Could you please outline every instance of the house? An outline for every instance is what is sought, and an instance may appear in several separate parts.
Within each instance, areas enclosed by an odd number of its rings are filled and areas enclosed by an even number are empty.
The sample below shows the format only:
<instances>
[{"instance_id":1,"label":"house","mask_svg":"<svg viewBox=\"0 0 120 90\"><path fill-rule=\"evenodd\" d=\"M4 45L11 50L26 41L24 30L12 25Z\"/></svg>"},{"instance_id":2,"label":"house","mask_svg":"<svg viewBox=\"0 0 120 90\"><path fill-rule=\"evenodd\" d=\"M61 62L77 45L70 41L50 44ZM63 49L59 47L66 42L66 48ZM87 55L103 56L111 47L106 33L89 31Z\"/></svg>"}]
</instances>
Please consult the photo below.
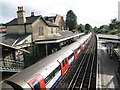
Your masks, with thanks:
<instances>
[{"instance_id":1,"label":"house","mask_svg":"<svg viewBox=\"0 0 120 90\"><path fill-rule=\"evenodd\" d=\"M15 61L17 60L19 61L23 61L25 65L25 68L36 62L42 58L55 52L60 49L64 46L69 44L75 41L77 37L79 37L82 35L80 34L75 34L71 32L66 30L61 30L64 29L64 21L62 16L60 16L56 15L56 16L50 19L51 18L45 19L41 15L37 16L34 15L34 12L31 13L31 16L27 17L25 16L25 12L23 9L23 7L18 7L17 16L17 18L15 18L6 24L7 32L8 33L3 36L2 37L2 45L5 46L5 50L4 48L5 54L2 56L5 58L3 61L6 59L11 58ZM7 54L6 51L11 51L11 53ZM29 52L29 54L27 53L23 53L23 50L27 52ZM14 48L15 49L10 49L10 48ZM22 52L21 50L22 48ZM8 49L10 50L7 50Z\"/></svg>"},{"instance_id":2,"label":"house","mask_svg":"<svg viewBox=\"0 0 120 90\"><path fill-rule=\"evenodd\" d=\"M10 34L21 34L19 35L23 34L21 35L31 34L32 36L31 35L33 42L37 39L37 40L40 39L44 39L48 37L50 35L57 34L58 32L59 26L48 21L45 21L43 17L41 15L37 16L34 15L34 12L32 12L30 17L25 17L25 10L24 12L23 7L18 7L17 16L18 17L14 19L6 24L7 26L7 33Z\"/></svg>"},{"instance_id":3,"label":"house","mask_svg":"<svg viewBox=\"0 0 120 90\"><path fill-rule=\"evenodd\" d=\"M59 32L58 34L59 26L55 24L54 24L49 21L44 20L44 19L41 15L37 16L34 15L34 12L31 13L31 16L27 17L25 15L25 10L24 12L23 7L18 7L17 16L17 18L15 18L6 24L7 34L3 35L2 38L2 45L4 45L6 49L6 45L10 47L15 48L17 49L9 49L14 51L8 55L9 54L5 54L1 57L4 57L4 59L11 59L9 58L16 60L21 60L25 62L26 63L30 62L29 63L29 65L26 65L26 67L30 65L31 64L35 63L37 60L38 59L40 59L40 57L45 56L45 46L43 45L37 45L33 43L37 40L42 40L51 38L55 36L60 36ZM23 56L24 54L25 53L20 54L18 54L22 52L18 49L24 49L30 52L30 54L25 54L25 56ZM24 60L28 60L30 61L26 61L28 62L24 61ZM35 60L30 60L32 59L33 59ZM36 58L37 56L37 59L35 59ZM4 50L5 52L5 49Z\"/></svg>"},{"instance_id":4,"label":"house","mask_svg":"<svg viewBox=\"0 0 120 90\"><path fill-rule=\"evenodd\" d=\"M65 29L64 20L62 16L58 15L54 16L46 16L44 17L45 19L46 20L58 25L60 30L64 30Z\"/></svg>"}]
</instances>

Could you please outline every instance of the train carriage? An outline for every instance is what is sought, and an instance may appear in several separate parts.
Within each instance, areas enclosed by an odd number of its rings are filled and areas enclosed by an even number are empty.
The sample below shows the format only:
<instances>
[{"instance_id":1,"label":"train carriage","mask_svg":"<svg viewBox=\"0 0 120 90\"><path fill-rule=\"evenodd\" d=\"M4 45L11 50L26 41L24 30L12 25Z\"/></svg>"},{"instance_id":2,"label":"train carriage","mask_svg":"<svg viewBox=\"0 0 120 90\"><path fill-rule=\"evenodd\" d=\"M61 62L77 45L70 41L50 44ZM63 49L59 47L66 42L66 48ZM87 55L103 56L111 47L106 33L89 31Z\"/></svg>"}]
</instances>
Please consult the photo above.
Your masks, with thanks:
<instances>
[{"instance_id":1,"label":"train carriage","mask_svg":"<svg viewBox=\"0 0 120 90\"><path fill-rule=\"evenodd\" d=\"M10 86L15 89L17 88L22 89L28 89L28 88L32 90L36 90L49 88L53 88L56 84L62 77L66 73L68 69L72 64L73 61L74 63L74 61L78 56L78 55L85 46L89 41L91 36L91 34L89 34L85 36L76 42L71 44L68 46L63 47L62 49L52 54L41 60L29 67L7 79L4 82L4 84L8 84Z\"/></svg>"}]
</instances>

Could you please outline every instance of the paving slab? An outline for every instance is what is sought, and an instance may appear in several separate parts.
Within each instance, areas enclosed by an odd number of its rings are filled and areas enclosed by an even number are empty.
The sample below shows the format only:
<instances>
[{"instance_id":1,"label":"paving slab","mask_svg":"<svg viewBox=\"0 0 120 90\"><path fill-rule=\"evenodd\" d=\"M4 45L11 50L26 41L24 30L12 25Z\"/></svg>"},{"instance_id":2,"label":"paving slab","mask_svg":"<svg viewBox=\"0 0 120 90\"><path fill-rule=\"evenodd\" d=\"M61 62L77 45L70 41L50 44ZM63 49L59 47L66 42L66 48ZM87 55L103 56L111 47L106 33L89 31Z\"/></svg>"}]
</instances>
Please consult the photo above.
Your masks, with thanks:
<instances>
[{"instance_id":1,"label":"paving slab","mask_svg":"<svg viewBox=\"0 0 120 90\"><path fill-rule=\"evenodd\" d=\"M120 85L116 76L116 72L118 68L118 61L115 55L114 54L112 60L106 50L106 47L102 44L101 40L100 43L98 39L98 68L97 83L97 87L101 89L102 90L104 89L105 90L111 89L116 90L120 90Z\"/></svg>"}]
</instances>

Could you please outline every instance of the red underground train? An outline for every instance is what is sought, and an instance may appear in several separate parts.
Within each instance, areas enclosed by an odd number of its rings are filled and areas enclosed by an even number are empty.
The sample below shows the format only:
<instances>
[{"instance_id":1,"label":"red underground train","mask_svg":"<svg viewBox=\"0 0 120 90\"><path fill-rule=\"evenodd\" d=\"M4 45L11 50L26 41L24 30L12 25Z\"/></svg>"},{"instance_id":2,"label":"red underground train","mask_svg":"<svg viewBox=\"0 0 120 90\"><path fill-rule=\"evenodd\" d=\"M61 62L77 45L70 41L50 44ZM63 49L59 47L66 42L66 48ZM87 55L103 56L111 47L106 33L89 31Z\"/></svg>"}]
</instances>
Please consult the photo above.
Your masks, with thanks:
<instances>
[{"instance_id":1,"label":"red underground train","mask_svg":"<svg viewBox=\"0 0 120 90\"><path fill-rule=\"evenodd\" d=\"M64 47L60 50L46 57L29 67L20 72L5 80L4 79L3 85L3 89L8 88L18 89L25 90L23 89L35 90L39 90L43 89L44 90L48 89L52 89L56 84L64 75L67 71L68 69L76 59L80 53L84 48L86 44L90 41L92 33L90 33L86 35L81 37L80 39L73 43L69 45Z\"/></svg>"}]
</instances>

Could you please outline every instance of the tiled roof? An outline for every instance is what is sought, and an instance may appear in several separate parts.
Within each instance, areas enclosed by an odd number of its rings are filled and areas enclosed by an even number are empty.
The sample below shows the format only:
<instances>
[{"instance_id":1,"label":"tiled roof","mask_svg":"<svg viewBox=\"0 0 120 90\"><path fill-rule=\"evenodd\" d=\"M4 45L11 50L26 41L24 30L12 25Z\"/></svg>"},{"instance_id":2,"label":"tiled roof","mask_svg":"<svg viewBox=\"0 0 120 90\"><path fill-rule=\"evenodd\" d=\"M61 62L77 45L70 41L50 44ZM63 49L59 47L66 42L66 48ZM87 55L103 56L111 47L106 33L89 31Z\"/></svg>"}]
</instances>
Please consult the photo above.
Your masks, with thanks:
<instances>
[{"instance_id":1,"label":"tiled roof","mask_svg":"<svg viewBox=\"0 0 120 90\"><path fill-rule=\"evenodd\" d=\"M41 18L44 22L46 25L50 26L54 26L58 27L59 26L48 21L45 21L44 18L43 19L41 15L37 16L34 16L26 17L26 23L23 24L31 24L39 18ZM8 26L11 25L18 25L17 18L16 18L11 21L5 24Z\"/></svg>"},{"instance_id":2,"label":"tiled roof","mask_svg":"<svg viewBox=\"0 0 120 90\"><path fill-rule=\"evenodd\" d=\"M30 17L26 17L26 23L24 24L31 24L40 17L42 16L32 16ZM11 21L6 24L8 25L18 25L17 18L16 18Z\"/></svg>"},{"instance_id":3,"label":"tiled roof","mask_svg":"<svg viewBox=\"0 0 120 90\"><path fill-rule=\"evenodd\" d=\"M70 36L75 34L71 31L65 30L60 30L59 33L60 34L63 36Z\"/></svg>"},{"instance_id":4,"label":"tiled roof","mask_svg":"<svg viewBox=\"0 0 120 90\"><path fill-rule=\"evenodd\" d=\"M44 19L51 22L53 20L55 20L56 16L45 16Z\"/></svg>"},{"instance_id":5,"label":"tiled roof","mask_svg":"<svg viewBox=\"0 0 120 90\"><path fill-rule=\"evenodd\" d=\"M50 26L54 26L58 27L58 25L54 24L49 21L46 21L47 25Z\"/></svg>"},{"instance_id":6,"label":"tiled roof","mask_svg":"<svg viewBox=\"0 0 120 90\"><path fill-rule=\"evenodd\" d=\"M7 34L3 36L2 37L2 43L12 46L13 44L18 42L22 40L28 36L26 33L26 35L16 34Z\"/></svg>"}]
</instances>

